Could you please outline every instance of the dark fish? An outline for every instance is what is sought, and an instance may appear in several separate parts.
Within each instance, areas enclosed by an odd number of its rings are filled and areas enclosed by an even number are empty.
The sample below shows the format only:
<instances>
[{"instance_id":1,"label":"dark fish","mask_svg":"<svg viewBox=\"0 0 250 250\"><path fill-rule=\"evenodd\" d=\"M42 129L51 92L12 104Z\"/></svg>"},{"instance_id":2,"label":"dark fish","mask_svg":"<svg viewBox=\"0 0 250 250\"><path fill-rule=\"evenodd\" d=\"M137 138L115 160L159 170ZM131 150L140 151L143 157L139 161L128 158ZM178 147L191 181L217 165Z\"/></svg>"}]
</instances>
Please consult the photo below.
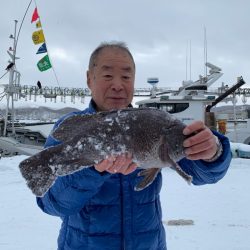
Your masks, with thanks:
<instances>
[{"instance_id":1,"label":"dark fish","mask_svg":"<svg viewBox=\"0 0 250 250\"><path fill-rule=\"evenodd\" d=\"M19 168L29 187L36 196L43 196L53 184L57 177L67 175L93 165L101 161L111 155L117 155L130 152L133 156L133 160L139 167L144 169L137 174L144 177L137 185L134 190L139 190L143 189L152 183L160 170L160 168L166 167L170 167L174 169L185 179L190 183L192 181L192 177L183 172L176 162L185 156L183 149L183 141L187 138L183 134L183 130L185 126L182 122L166 112L157 109L143 108L137 109L131 108L107 112L102 112L91 115L78 115L72 116L63 121L59 126L51 135L62 143L58 145L48 148L28 158L20 163Z\"/></svg>"}]
</instances>

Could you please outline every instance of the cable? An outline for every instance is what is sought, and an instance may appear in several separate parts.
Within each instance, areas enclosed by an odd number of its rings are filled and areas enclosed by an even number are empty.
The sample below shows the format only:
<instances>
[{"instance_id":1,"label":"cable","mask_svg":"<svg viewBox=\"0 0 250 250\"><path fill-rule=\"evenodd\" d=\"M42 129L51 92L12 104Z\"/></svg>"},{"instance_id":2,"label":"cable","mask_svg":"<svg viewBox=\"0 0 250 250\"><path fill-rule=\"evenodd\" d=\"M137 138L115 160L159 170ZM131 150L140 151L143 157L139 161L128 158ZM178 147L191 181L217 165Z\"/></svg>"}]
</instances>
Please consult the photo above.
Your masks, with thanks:
<instances>
[{"instance_id":1,"label":"cable","mask_svg":"<svg viewBox=\"0 0 250 250\"><path fill-rule=\"evenodd\" d=\"M24 15L18 31L18 33L15 45L15 52L17 48L17 45L21 29L26 16L30 6L33 0L30 0L30 1ZM15 57L14 60L15 62Z\"/></svg>"},{"instance_id":2,"label":"cable","mask_svg":"<svg viewBox=\"0 0 250 250\"><path fill-rule=\"evenodd\" d=\"M4 73L0 78L1 80L8 72L8 71Z\"/></svg>"},{"instance_id":3,"label":"cable","mask_svg":"<svg viewBox=\"0 0 250 250\"><path fill-rule=\"evenodd\" d=\"M4 95L0 97L0 102L6 95L5 93Z\"/></svg>"}]
</instances>

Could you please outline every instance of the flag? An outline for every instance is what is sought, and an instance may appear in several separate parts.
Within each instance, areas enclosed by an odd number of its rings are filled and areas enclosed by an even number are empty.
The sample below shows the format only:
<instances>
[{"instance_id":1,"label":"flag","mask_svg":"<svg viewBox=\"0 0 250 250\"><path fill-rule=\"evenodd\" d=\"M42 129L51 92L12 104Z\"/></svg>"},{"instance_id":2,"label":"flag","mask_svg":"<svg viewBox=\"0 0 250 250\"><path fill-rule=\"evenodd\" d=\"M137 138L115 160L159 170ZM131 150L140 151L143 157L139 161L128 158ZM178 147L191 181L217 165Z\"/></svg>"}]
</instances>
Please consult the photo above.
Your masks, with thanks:
<instances>
[{"instance_id":1,"label":"flag","mask_svg":"<svg viewBox=\"0 0 250 250\"><path fill-rule=\"evenodd\" d=\"M31 23L37 20L39 17L37 9L37 7L36 7L33 13Z\"/></svg>"},{"instance_id":2,"label":"flag","mask_svg":"<svg viewBox=\"0 0 250 250\"><path fill-rule=\"evenodd\" d=\"M36 54L46 53L47 52L47 48L45 43L43 43L38 50Z\"/></svg>"},{"instance_id":3,"label":"flag","mask_svg":"<svg viewBox=\"0 0 250 250\"><path fill-rule=\"evenodd\" d=\"M33 32L32 37L32 41L33 39L34 44L39 44L45 42L44 33L43 35L43 31L42 29L40 30Z\"/></svg>"},{"instance_id":4,"label":"flag","mask_svg":"<svg viewBox=\"0 0 250 250\"><path fill-rule=\"evenodd\" d=\"M41 28L41 23L40 19L37 23L36 21L36 28Z\"/></svg>"},{"instance_id":5,"label":"flag","mask_svg":"<svg viewBox=\"0 0 250 250\"><path fill-rule=\"evenodd\" d=\"M38 69L41 71L45 71L51 68L52 66L48 55L47 55L43 57L37 64Z\"/></svg>"}]
</instances>

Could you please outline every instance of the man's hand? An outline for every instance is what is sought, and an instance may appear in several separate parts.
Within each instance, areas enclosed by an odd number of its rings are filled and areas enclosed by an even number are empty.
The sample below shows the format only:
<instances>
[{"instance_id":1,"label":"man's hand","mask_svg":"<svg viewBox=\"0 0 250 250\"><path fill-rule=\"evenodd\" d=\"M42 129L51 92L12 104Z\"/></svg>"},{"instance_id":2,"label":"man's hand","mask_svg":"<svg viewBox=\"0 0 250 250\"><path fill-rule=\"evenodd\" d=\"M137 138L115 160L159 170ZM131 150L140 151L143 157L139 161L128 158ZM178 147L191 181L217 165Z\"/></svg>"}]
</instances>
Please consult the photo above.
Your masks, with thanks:
<instances>
[{"instance_id":1,"label":"man's hand","mask_svg":"<svg viewBox=\"0 0 250 250\"><path fill-rule=\"evenodd\" d=\"M133 161L132 163L132 154L126 153L128 154L123 154L115 156L110 156L106 159L95 165L94 166L97 171L102 172L106 171L113 174L116 173L120 173L126 175L132 173L137 167L137 163L136 165Z\"/></svg>"},{"instance_id":2,"label":"man's hand","mask_svg":"<svg viewBox=\"0 0 250 250\"><path fill-rule=\"evenodd\" d=\"M190 159L191 160L208 160L210 159L216 154L218 147L216 143L216 139L215 137L209 128L205 126L205 124L201 121L195 121L184 128L183 133L185 135L189 135L193 133L194 135L190 137L184 141L183 145L186 149L185 150L186 158Z\"/></svg>"}]
</instances>

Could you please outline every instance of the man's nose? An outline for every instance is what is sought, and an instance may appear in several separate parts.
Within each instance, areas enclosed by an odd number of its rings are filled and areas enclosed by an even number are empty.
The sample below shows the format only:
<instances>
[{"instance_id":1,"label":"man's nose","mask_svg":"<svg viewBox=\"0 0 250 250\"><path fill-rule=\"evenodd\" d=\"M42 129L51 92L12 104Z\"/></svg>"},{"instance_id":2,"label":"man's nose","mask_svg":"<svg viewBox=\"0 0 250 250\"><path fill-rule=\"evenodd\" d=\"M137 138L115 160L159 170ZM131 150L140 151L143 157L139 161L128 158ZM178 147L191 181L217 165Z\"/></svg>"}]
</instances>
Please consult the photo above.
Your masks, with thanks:
<instances>
[{"instance_id":1,"label":"man's nose","mask_svg":"<svg viewBox=\"0 0 250 250\"><path fill-rule=\"evenodd\" d=\"M123 83L122 83L121 79L117 78L116 78L112 80L114 81L113 82L111 88L111 89L115 91L120 91L124 89Z\"/></svg>"}]
</instances>

